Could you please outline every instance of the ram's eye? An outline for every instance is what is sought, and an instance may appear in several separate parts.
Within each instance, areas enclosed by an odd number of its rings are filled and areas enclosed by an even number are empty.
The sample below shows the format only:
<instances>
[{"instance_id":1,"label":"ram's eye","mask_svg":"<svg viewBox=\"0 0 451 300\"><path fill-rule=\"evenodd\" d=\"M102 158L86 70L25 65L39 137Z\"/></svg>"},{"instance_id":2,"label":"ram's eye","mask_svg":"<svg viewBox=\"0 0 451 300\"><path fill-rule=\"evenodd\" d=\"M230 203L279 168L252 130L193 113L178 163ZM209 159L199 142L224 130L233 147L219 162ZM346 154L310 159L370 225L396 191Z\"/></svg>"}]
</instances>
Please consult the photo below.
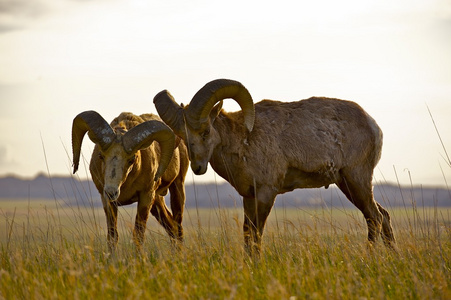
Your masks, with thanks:
<instances>
[{"instance_id":1,"label":"ram's eye","mask_svg":"<svg viewBox=\"0 0 451 300\"><path fill-rule=\"evenodd\" d=\"M105 157L104 156L102 153L99 153L98 156L99 159L103 161Z\"/></svg>"},{"instance_id":2,"label":"ram's eye","mask_svg":"<svg viewBox=\"0 0 451 300\"><path fill-rule=\"evenodd\" d=\"M208 137L210 133L210 129L206 129L202 134L203 135L201 135L204 140Z\"/></svg>"}]
</instances>

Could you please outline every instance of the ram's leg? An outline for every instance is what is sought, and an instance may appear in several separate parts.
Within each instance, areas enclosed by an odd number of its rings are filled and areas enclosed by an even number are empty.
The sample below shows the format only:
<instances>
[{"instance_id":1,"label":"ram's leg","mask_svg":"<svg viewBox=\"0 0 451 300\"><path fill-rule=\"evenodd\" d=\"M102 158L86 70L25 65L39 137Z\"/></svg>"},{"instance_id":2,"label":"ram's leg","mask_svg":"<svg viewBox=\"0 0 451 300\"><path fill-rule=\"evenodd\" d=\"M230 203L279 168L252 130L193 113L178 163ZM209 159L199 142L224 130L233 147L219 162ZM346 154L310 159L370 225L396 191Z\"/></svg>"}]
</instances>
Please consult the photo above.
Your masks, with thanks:
<instances>
[{"instance_id":1,"label":"ram's leg","mask_svg":"<svg viewBox=\"0 0 451 300\"><path fill-rule=\"evenodd\" d=\"M383 216L382 229L382 238L385 245L390 248L394 248L395 239L392 228L390 215L389 212L378 203L377 204L378 208L380 212L381 212Z\"/></svg>"},{"instance_id":2,"label":"ram's leg","mask_svg":"<svg viewBox=\"0 0 451 300\"><path fill-rule=\"evenodd\" d=\"M176 239L183 242L183 229L182 225L184 208L185 204L185 193L184 182L183 178L178 177L169 187L170 193L170 200L173 219L176 223L177 227Z\"/></svg>"},{"instance_id":3,"label":"ram's leg","mask_svg":"<svg viewBox=\"0 0 451 300\"><path fill-rule=\"evenodd\" d=\"M163 227L171 238L175 240L178 236L179 230L177 223L175 222L171 213L165 204L163 196L156 196L155 201L151 209L151 213Z\"/></svg>"},{"instance_id":4,"label":"ram's leg","mask_svg":"<svg viewBox=\"0 0 451 300\"><path fill-rule=\"evenodd\" d=\"M115 253L118 241L117 220L117 214L118 208L116 203L115 202L111 202L107 200L103 200L103 204L107 222L107 240L108 248L110 253L113 254Z\"/></svg>"},{"instance_id":5,"label":"ram's leg","mask_svg":"<svg viewBox=\"0 0 451 300\"><path fill-rule=\"evenodd\" d=\"M133 233L133 237L136 248L139 253L142 253L142 246L144 242L145 236L146 225L149 214L151 203L150 197L140 197L137 208L137 212L135 221L135 225Z\"/></svg>"},{"instance_id":6,"label":"ram's leg","mask_svg":"<svg viewBox=\"0 0 451 300\"><path fill-rule=\"evenodd\" d=\"M247 197L243 197L244 215L244 222L243 226L245 249L249 255L259 255L261 250L261 239L266 221L274 203L275 197L274 193L266 193L262 187L257 193L257 198Z\"/></svg>"},{"instance_id":7,"label":"ram's leg","mask_svg":"<svg viewBox=\"0 0 451 300\"><path fill-rule=\"evenodd\" d=\"M346 196L363 214L367 223L368 229L368 239L371 244L373 244L381 233L382 224L384 219L383 214L379 211L378 206L373 196L371 180L371 176L365 176L361 173L357 173L360 177L355 176L353 177L348 174L344 173L338 185L340 189Z\"/></svg>"}]
</instances>

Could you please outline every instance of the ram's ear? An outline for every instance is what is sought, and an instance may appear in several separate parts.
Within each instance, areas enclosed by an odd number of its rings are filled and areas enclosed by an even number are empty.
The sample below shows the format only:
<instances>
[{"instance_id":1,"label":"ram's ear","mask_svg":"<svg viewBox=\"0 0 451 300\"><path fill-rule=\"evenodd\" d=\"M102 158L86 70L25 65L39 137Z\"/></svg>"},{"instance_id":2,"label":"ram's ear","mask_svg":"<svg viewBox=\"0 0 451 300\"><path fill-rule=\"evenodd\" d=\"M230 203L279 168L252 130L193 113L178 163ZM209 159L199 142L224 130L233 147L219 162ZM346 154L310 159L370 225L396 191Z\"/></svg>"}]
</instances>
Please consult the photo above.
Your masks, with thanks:
<instances>
[{"instance_id":1,"label":"ram's ear","mask_svg":"<svg viewBox=\"0 0 451 300\"><path fill-rule=\"evenodd\" d=\"M219 114L222 109L223 103L223 101L221 101L213 107L210 113L210 122L213 123L216 118Z\"/></svg>"}]
</instances>

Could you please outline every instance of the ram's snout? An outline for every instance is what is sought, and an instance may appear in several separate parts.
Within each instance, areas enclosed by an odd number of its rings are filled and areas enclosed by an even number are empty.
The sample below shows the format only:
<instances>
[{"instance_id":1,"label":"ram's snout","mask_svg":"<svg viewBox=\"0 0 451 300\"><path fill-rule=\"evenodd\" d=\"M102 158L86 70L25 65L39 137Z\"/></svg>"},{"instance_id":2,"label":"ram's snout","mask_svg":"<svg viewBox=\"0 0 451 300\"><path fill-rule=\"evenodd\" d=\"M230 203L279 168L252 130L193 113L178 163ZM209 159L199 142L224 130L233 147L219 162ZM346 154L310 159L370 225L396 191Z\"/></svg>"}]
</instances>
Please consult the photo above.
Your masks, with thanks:
<instances>
[{"instance_id":1,"label":"ram's snout","mask_svg":"<svg viewBox=\"0 0 451 300\"><path fill-rule=\"evenodd\" d=\"M116 187L110 186L106 186L103 193L105 198L106 199L112 202L116 201L119 197L120 193L120 190Z\"/></svg>"},{"instance_id":2,"label":"ram's snout","mask_svg":"<svg viewBox=\"0 0 451 300\"><path fill-rule=\"evenodd\" d=\"M208 161L206 162L198 162L192 161L191 164L191 168L193 172L197 175L200 175L205 174L208 168Z\"/></svg>"}]
</instances>

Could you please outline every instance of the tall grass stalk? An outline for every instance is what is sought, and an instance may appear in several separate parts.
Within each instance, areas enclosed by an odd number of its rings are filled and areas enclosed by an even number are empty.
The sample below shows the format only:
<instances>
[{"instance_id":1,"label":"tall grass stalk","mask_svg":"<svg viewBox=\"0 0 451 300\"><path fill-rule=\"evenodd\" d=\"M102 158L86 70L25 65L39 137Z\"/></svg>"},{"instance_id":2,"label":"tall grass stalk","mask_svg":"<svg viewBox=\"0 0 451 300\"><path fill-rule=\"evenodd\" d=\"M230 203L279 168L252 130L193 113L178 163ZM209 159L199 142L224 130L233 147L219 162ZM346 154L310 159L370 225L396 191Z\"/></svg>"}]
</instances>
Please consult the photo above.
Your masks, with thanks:
<instances>
[{"instance_id":1,"label":"tall grass stalk","mask_svg":"<svg viewBox=\"0 0 451 300\"><path fill-rule=\"evenodd\" d=\"M429 108L429 106L427 106L428 111L434 126L436 132L443 149L445 154L445 160L449 167L451 168L451 160L449 156L445 146L442 138L439 131L433 116Z\"/></svg>"}]
</instances>

